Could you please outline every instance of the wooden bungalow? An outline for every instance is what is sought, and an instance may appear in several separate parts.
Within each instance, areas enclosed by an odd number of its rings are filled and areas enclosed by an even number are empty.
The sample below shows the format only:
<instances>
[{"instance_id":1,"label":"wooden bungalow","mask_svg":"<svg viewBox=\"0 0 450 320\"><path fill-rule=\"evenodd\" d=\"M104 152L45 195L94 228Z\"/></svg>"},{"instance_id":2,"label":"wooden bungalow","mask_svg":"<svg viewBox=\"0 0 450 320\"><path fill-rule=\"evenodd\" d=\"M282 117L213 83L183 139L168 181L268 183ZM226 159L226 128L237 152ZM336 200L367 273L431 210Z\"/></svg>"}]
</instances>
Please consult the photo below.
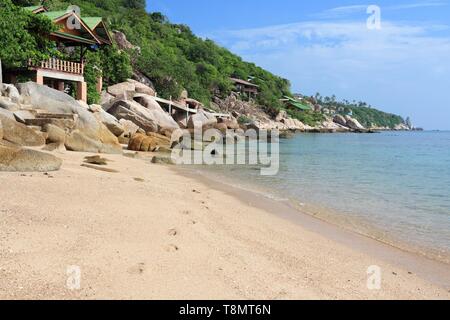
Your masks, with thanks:
<instances>
[{"instance_id":1,"label":"wooden bungalow","mask_svg":"<svg viewBox=\"0 0 450 320\"><path fill-rule=\"evenodd\" d=\"M234 78L230 78L230 79L233 83L235 86L235 91L239 93L243 94L249 98L254 98L258 95L259 91L259 86L252 83L251 82L240 79Z\"/></svg>"},{"instance_id":2,"label":"wooden bungalow","mask_svg":"<svg viewBox=\"0 0 450 320\"><path fill-rule=\"evenodd\" d=\"M78 61L70 61L53 58L37 63L30 61L27 62L27 68L26 72L30 72L37 83L47 85L62 91L65 89L65 82L72 82L76 83L78 100L87 101L87 85L84 78L85 59L84 58L87 50L94 50L103 45L112 45L112 40L110 34L106 26L100 17L82 17L75 12L70 10L62 11L49 11L43 6L24 7L24 9L47 17L52 20L54 24L58 26L58 30L48 35L50 39L56 42L58 48L69 48L80 47L80 55ZM19 72L25 72L22 70L10 73L11 81L13 84ZM97 84L97 89L100 93L103 81L100 77Z\"/></svg>"}]
</instances>

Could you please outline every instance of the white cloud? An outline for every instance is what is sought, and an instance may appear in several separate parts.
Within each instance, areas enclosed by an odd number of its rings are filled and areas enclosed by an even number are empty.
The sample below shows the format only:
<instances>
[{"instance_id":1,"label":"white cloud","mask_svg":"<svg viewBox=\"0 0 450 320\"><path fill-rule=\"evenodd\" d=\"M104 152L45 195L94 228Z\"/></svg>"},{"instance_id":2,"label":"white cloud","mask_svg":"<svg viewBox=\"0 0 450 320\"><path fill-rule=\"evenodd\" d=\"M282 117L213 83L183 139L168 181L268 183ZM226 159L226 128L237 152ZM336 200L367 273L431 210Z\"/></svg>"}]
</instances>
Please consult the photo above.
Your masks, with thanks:
<instances>
[{"instance_id":1,"label":"white cloud","mask_svg":"<svg viewBox=\"0 0 450 320\"><path fill-rule=\"evenodd\" d=\"M368 4L358 5L341 6L326 10L322 12L317 14L311 15L312 18L325 19L332 19L343 18L351 16L355 14L365 14L367 9L370 5L369 2ZM384 11L394 11L421 8L448 6L450 4L445 1L423 1L421 2L407 3L403 4L386 6L379 6Z\"/></svg>"},{"instance_id":2,"label":"white cloud","mask_svg":"<svg viewBox=\"0 0 450 320\"><path fill-rule=\"evenodd\" d=\"M425 1L427 2L408 3L410 4L396 5L387 7L388 9L393 10L400 10L409 9L420 8L433 7L448 6L448 2L438 1Z\"/></svg>"}]
</instances>

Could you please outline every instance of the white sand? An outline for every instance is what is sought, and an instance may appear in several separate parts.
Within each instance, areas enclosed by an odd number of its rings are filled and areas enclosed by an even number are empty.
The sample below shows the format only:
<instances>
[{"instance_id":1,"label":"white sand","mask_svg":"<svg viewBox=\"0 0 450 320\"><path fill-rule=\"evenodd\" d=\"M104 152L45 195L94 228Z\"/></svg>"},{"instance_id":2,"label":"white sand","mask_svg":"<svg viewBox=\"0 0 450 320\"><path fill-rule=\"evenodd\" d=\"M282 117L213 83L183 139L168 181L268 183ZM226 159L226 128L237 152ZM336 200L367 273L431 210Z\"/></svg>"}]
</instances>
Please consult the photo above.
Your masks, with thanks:
<instances>
[{"instance_id":1,"label":"white sand","mask_svg":"<svg viewBox=\"0 0 450 320\"><path fill-rule=\"evenodd\" d=\"M0 299L27 299L290 299L450 299L449 290L432 284L403 268L389 263L369 253L365 253L265 211L248 205L227 193L210 188L201 181L179 175L169 168L121 156L104 156L112 161L108 167L115 169L120 173L102 172L80 166L85 155L81 153L65 153L63 169L48 176L41 173L0 173ZM382 270L382 290L367 289L367 267L378 264ZM81 289L72 291L66 287L66 268L73 265L81 267Z\"/></svg>"}]
</instances>

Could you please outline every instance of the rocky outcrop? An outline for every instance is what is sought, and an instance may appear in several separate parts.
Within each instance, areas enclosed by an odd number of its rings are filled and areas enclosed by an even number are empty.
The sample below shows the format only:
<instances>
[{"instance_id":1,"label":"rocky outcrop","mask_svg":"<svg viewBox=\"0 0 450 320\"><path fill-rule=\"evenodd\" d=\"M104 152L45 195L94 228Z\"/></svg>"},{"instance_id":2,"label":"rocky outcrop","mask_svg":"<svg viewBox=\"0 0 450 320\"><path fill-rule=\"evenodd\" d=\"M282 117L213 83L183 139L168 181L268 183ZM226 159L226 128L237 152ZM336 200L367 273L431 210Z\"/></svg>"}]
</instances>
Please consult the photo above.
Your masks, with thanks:
<instances>
[{"instance_id":1,"label":"rocky outcrop","mask_svg":"<svg viewBox=\"0 0 450 320\"><path fill-rule=\"evenodd\" d=\"M118 46L120 50L135 50L139 53L140 53L140 49L139 47L134 45L128 41L125 34L119 31L114 30L113 33L114 39Z\"/></svg>"},{"instance_id":2,"label":"rocky outcrop","mask_svg":"<svg viewBox=\"0 0 450 320\"><path fill-rule=\"evenodd\" d=\"M396 125L394 128L395 131L408 131L412 130L407 126L409 125L403 123Z\"/></svg>"},{"instance_id":3,"label":"rocky outcrop","mask_svg":"<svg viewBox=\"0 0 450 320\"><path fill-rule=\"evenodd\" d=\"M62 162L62 160L52 155L42 152L15 147L9 147L0 145L0 171L17 172L42 172L55 171L60 169Z\"/></svg>"},{"instance_id":4,"label":"rocky outcrop","mask_svg":"<svg viewBox=\"0 0 450 320\"><path fill-rule=\"evenodd\" d=\"M361 125L358 120L355 119L349 116L345 116L346 124L347 127L354 130L365 130L364 126Z\"/></svg>"},{"instance_id":5,"label":"rocky outcrop","mask_svg":"<svg viewBox=\"0 0 450 320\"><path fill-rule=\"evenodd\" d=\"M344 117L344 116L338 114L334 116L333 120L335 123L345 127L347 126L347 121Z\"/></svg>"},{"instance_id":6,"label":"rocky outcrop","mask_svg":"<svg viewBox=\"0 0 450 320\"><path fill-rule=\"evenodd\" d=\"M0 121L0 142L3 138L3 126L1 120Z\"/></svg>"},{"instance_id":7,"label":"rocky outcrop","mask_svg":"<svg viewBox=\"0 0 450 320\"><path fill-rule=\"evenodd\" d=\"M2 137L3 139L20 146L41 146L45 144L45 140L43 136L32 129L23 124L11 119L10 117L3 115L6 111L5 109L0 115L0 121L2 124Z\"/></svg>"},{"instance_id":8,"label":"rocky outcrop","mask_svg":"<svg viewBox=\"0 0 450 320\"><path fill-rule=\"evenodd\" d=\"M75 144L80 147L71 149L71 146L65 145L69 150L91 152L93 151L92 145L98 146L94 152L107 153L122 153L122 148L118 141L116 136L100 121L95 116L87 107L82 105L70 96L64 93L45 86L39 85L32 82L19 84L18 87L23 99L26 100L32 109L42 111L53 114L69 114L74 115L75 120L75 124L73 128L63 128L70 131L68 135L75 132L75 137L81 136L91 143L88 144L82 143ZM85 150L81 148L84 144L90 146ZM52 123L58 125L58 120Z\"/></svg>"},{"instance_id":9,"label":"rocky outcrop","mask_svg":"<svg viewBox=\"0 0 450 320\"><path fill-rule=\"evenodd\" d=\"M154 90L154 85L150 79L145 75L139 71L138 70L134 70L132 76L133 80L135 80L149 87Z\"/></svg>"}]
</instances>

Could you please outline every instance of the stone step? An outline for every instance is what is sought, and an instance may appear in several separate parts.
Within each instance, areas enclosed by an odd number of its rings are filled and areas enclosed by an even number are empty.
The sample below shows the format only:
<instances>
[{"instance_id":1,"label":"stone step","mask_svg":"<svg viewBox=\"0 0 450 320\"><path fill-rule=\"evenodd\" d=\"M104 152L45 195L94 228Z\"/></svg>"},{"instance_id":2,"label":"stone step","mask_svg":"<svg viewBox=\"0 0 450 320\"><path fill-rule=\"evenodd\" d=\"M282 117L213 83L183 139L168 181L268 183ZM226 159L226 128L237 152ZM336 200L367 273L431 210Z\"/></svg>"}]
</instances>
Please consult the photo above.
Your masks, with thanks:
<instances>
[{"instance_id":1,"label":"stone step","mask_svg":"<svg viewBox=\"0 0 450 320\"><path fill-rule=\"evenodd\" d=\"M38 113L34 116L38 119L62 119L75 120L74 114L64 114L46 113Z\"/></svg>"},{"instance_id":2,"label":"stone step","mask_svg":"<svg viewBox=\"0 0 450 320\"><path fill-rule=\"evenodd\" d=\"M52 124L58 127L71 130L75 127L75 120L71 119L65 119L45 118L38 118L34 119L26 119L24 123L28 126L32 126L43 127L48 124Z\"/></svg>"}]
</instances>

